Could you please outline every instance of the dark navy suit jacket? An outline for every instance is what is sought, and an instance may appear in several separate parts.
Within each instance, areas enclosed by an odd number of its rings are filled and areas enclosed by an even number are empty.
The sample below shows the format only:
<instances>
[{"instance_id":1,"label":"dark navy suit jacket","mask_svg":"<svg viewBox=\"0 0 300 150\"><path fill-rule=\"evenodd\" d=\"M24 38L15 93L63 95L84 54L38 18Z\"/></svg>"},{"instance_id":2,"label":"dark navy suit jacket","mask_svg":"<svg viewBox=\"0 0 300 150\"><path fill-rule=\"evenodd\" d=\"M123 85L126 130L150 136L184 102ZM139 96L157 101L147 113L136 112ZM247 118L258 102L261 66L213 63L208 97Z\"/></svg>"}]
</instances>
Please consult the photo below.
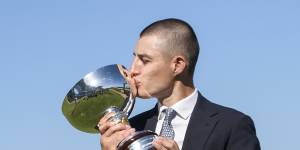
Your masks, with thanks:
<instances>
[{"instance_id":1,"label":"dark navy suit jacket","mask_svg":"<svg viewBox=\"0 0 300 150\"><path fill-rule=\"evenodd\" d=\"M213 103L209 101L205 98L198 92L198 98L197 102L193 111L185 134L185 138L183 143L182 150L260 150L260 145L256 133L254 123L250 117L240 112L233 109L221 106ZM158 110L157 105L152 109L135 116L129 120L132 127L134 127L137 131L144 130L148 130L155 131L156 125L158 118Z\"/></svg>"}]
</instances>

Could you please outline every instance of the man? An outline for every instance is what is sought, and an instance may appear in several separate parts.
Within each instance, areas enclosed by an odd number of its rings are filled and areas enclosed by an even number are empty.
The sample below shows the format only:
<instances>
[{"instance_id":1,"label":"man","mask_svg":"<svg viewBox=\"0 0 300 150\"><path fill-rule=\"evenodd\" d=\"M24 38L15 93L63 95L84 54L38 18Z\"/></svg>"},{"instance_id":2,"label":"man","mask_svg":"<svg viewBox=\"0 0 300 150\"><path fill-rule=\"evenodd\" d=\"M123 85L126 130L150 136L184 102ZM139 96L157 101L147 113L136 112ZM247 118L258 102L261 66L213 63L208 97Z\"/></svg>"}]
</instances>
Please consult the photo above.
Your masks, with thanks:
<instances>
[{"instance_id":1,"label":"man","mask_svg":"<svg viewBox=\"0 0 300 150\"><path fill-rule=\"evenodd\" d=\"M109 114L102 118L99 123L100 125L99 130L101 134L101 143L102 149L116 149L117 144L123 139L137 130L151 130L162 136L153 142L153 146L157 149L162 150L168 149L201 150L260 150L259 142L256 136L254 124L250 117L233 109L224 107L213 103L209 101L200 94L193 84L193 75L199 52L199 45L195 34L190 25L183 21L178 19L165 19L153 23L144 29L141 33L135 49L133 62L131 68L131 76L130 83L133 84L133 94L139 97L144 98L156 97L159 103L152 109L136 116L130 119L130 126L121 124L114 125L106 120L113 114ZM171 116L169 112L173 112Z\"/></svg>"}]
</instances>

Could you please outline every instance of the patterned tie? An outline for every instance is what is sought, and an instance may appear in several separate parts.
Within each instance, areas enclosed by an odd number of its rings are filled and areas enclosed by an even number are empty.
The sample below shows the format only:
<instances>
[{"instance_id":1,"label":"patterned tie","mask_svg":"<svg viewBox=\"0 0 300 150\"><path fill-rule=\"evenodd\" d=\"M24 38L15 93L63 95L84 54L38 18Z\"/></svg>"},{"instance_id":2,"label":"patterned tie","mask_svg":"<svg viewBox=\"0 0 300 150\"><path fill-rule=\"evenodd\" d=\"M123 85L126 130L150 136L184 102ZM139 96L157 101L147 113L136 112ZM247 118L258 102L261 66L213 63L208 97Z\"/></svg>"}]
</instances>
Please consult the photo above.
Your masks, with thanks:
<instances>
[{"instance_id":1,"label":"patterned tie","mask_svg":"<svg viewBox=\"0 0 300 150\"><path fill-rule=\"evenodd\" d=\"M163 112L165 112L165 117L163 122L162 127L160 134L160 136L165 137L170 139L174 139L175 135L175 133L171 124L172 119L175 117L176 112L171 108L166 108L168 109L164 109Z\"/></svg>"}]
</instances>

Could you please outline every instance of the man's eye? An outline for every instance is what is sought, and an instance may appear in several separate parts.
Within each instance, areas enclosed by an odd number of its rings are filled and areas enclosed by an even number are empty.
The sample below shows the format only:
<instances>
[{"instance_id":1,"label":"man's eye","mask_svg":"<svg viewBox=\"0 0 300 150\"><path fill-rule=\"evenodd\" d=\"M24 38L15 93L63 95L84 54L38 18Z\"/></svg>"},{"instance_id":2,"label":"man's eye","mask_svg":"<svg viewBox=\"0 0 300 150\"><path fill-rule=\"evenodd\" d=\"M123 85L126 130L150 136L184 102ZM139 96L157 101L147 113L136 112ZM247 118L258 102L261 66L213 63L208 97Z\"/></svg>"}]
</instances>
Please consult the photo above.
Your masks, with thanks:
<instances>
[{"instance_id":1,"label":"man's eye","mask_svg":"<svg viewBox=\"0 0 300 150\"><path fill-rule=\"evenodd\" d=\"M144 59L142 59L142 61L145 65L146 64L151 61Z\"/></svg>"}]
</instances>

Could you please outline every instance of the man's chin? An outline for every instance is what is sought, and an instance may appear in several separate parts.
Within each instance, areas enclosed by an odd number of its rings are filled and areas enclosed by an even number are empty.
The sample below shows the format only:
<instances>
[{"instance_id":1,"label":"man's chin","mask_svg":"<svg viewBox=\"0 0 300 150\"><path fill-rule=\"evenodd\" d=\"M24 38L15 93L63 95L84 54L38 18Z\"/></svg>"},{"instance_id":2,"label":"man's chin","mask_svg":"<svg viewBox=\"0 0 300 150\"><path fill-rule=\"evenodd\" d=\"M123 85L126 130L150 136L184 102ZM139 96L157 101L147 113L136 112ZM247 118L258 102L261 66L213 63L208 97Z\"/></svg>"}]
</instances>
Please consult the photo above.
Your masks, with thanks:
<instances>
[{"instance_id":1,"label":"man's chin","mask_svg":"<svg viewBox=\"0 0 300 150\"><path fill-rule=\"evenodd\" d=\"M139 91L138 89L137 93L137 97L144 99L148 99L152 97L148 92L144 91Z\"/></svg>"},{"instance_id":2,"label":"man's chin","mask_svg":"<svg viewBox=\"0 0 300 150\"><path fill-rule=\"evenodd\" d=\"M136 96L143 99L150 99L152 97L150 96L140 95Z\"/></svg>"}]
</instances>

